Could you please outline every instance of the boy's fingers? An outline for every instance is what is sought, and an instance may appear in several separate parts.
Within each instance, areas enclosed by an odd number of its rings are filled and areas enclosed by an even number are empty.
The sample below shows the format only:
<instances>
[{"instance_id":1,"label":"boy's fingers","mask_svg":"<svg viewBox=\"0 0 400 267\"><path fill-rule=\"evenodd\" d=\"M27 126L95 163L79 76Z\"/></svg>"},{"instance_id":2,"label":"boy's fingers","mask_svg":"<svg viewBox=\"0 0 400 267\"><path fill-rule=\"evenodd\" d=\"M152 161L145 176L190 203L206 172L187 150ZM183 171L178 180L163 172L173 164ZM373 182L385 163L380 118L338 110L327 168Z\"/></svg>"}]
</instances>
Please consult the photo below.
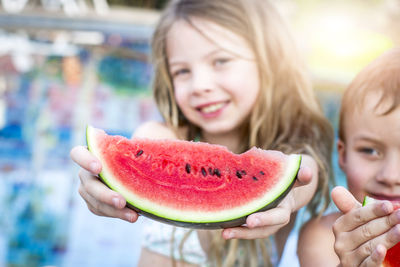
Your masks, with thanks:
<instances>
[{"instance_id":1,"label":"boy's fingers","mask_svg":"<svg viewBox=\"0 0 400 267\"><path fill-rule=\"evenodd\" d=\"M89 151L88 151L86 147L82 146L77 146L73 148L72 148L70 152L70 156L72 160L78 164L80 166L90 172L94 174L97 174L101 172L102 167L100 161Z\"/></svg>"},{"instance_id":2,"label":"boy's fingers","mask_svg":"<svg viewBox=\"0 0 400 267\"><path fill-rule=\"evenodd\" d=\"M369 267L376 267L381 266L382 263L386 254L386 249L383 245L379 244L375 249L371 248L372 252L367 253L363 255L358 255L363 258L356 258L352 260L352 265L356 266ZM353 256L355 257L359 256L354 254Z\"/></svg>"},{"instance_id":3,"label":"boy's fingers","mask_svg":"<svg viewBox=\"0 0 400 267\"><path fill-rule=\"evenodd\" d=\"M350 232L350 235L354 235L353 241L363 243L372 238L388 230L394 225L398 223L398 220L396 216L385 216L390 214L393 210L392 204L388 201L382 201L363 207L358 207L353 209L336 220L333 227L333 230L335 234L342 232Z\"/></svg>"},{"instance_id":4,"label":"boy's fingers","mask_svg":"<svg viewBox=\"0 0 400 267\"><path fill-rule=\"evenodd\" d=\"M370 257L365 264L366 267L370 267L369 266L373 267L377 266L381 266L382 263L386 255L387 250L386 249L383 245L379 244L373 252Z\"/></svg>"},{"instance_id":5,"label":"boy's fingers","mask_svg":"<svg viewBox=\"0 0 400 267\"><path fill-rule=\"evenodd\" d=\"M332 199L335 204L339 210L343 213L347 213L351 210L358 207L361 207L361 205L347 189L341 186L337 186L332 190L331 195Z\"/></svg>"},{"instance_id":6,"label":"boy's fingers","mask_svg":"<svg viewBox=\"0 0 400 267\"><path fill-rule=\"evenodd\" d=\"M349 216L353 211L342 217L353 218L346 224L352 224L351 220L364 220L367 222L360 222L360 226L354 228L354 230L350 230L345 232L345 236L342 237L349 240L347 244L348 249L352 250L356 250L360 245L365 244L374 244L372 242L376 243L378 242L373 240L380 240L380 238L397 224L400 223L400 210L389 215L381 217L376 217L374 213L375 212L364 212L366 215L360 215L351 217ZM339 236L345 229L338 229L335 223L333 230L336 236ZM366 207L355 210L357 211L365 211ZM375 213L379 213L379 208L377 208ZM346 225L345 220L342 224ZM371 219L367 216L374 217ZM372 209L374 207L367 207ZM372 251L372 247L367 247L371 249ZM357 225L357 222L353 223ZM376 205L377 207L380 205Z\"/></svg>"},{"instance_id":7,"label":"boy's fingers","mask_svg":"<svg viewBox=\"0 0 400 267\"><path fill-rule=\"evenodd\" d=\"M353 254L354 259L358 259L365 258L367 264L361 266L376 266L371 263L375 262L379 262L379 260L384 258L385 250L389 249L400 241L400 225L396 225L386 233L385 233L370 241L365 243L354 251L354 256ZM379 254L372 258L368 259L369 256L375 254L373 253Z\"/></svg>"},{"instance_id":8,"label":"boy's fingers","mask_svg":"<svg viewBox=\"0 0 400 267\"><path fill-rule=\"evenodd\" d=\"M387 214L383 214L382 209L379 207L382 205L376 205L374 211L367 214L358 217L364 217L363 220L368 221L355 229L351 234L349 238L359 238L363 243L384 233L390 230L394 226L400 222L400 210L393 213L387 216ZM377 217L378 216L384 216L382 217ZM382 202L378 204L383 204Z\"/></svg>"},{"instance_id":9,"label":"boy's fingers","mask_svg":"<svg viewBox=\"0 0 400 267\"><path fill-rule=\"evenodd\" d=\"M395 245L400 242L400 224L397 224L388 231L387 233L382 236L384 237L379 237L383 240L380 242L378 240L379 243L384 245L385 247L389 249Z\"/></svg>"}]
</instances>

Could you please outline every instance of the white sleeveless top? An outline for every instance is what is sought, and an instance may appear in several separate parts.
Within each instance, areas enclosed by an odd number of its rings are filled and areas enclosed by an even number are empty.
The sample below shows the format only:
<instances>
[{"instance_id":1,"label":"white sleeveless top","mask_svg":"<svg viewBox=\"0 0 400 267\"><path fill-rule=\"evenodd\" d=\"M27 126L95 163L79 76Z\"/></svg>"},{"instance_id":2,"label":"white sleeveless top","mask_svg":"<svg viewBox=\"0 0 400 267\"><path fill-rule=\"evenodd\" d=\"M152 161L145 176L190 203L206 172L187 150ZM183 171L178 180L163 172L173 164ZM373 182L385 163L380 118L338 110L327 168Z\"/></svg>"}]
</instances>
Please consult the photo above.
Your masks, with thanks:
<instances>
[{"instance_id":1,"label":"white sleeveless top","mask_svg":"<svg viewBox=\"0 0 400 267\"><path fill-rule=\"evenodd\" d=\"M180 259L184 258L184 261L204 267L208 266L207 263L207 257L202 249L196 233L197 232L193 231L186 240L182 249L182 254L181 256L179 247L184 236L190 229L178 227L175 228L174 239L174 243L171 242L173 227L169 225L145 218L142 218L147 221L144 224L144 235L143 246L147 249L162 254L170 258L172 250L175 259ZM271 254L271 260L274 266L283 267L298 267L299 263L296 251L297 251L298 230L294 227L289 236L285 245L280 262L278 263L276 252Z\"/></svg>"}]
</instances>

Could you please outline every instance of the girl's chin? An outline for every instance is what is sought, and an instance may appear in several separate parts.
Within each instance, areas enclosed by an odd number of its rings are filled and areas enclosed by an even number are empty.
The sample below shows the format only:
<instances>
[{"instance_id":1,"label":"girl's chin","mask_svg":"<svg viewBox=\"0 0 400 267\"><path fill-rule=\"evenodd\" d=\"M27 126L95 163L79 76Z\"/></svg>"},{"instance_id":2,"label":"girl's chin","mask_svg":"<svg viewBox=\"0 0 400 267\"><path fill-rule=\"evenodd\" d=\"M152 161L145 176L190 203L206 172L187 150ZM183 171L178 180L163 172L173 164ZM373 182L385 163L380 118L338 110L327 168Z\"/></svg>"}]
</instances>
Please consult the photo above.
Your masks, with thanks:
<instances>
[{"instance_id":1,"label":"girl's chin","mask_svg":"<svg viewBox=\"0 0 400 267\"><path fill-rule=\"evenodd\" d=\"M228 138L235 136L239 134L239 132L237 132L233 129L229 127L224 128L218 127L203 127L202 130L203 136L214 137L224 137Z\"/></svg>"}]
</instances>

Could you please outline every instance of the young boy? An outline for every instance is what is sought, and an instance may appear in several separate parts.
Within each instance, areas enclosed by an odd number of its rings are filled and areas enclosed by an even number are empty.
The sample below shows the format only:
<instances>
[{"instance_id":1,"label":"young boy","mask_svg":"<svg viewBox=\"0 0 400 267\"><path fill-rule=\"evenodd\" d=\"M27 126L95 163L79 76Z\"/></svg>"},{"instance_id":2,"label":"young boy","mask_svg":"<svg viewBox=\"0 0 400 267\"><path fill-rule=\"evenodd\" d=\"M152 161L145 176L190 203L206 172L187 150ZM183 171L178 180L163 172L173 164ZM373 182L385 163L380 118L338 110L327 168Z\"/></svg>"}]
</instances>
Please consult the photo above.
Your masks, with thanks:
<instances>
[{"instance_id":1,"label":"young boy","mask_svg":"<svg viewBox=\"0 0 400 267\"><path fill-rule=\"evenodd\" d=\"M400 201L400 48L396 48L380 56L359 73L344 93L340 112L339 139L337 144L339 160L339 165L346 175L349 191L342 187L335 187L331 194L333 200L340 212L330 214L318 219L313 219L303 226L299 236L298 253L301 266L309 267L318 266L328 267L333 266L380 266L386 254L386 251L400 241L400 210L393 211L392 201ZM384 201L378 201L364 207L359 203L363 201L364 196L369 196Z\"/></svg>"}]
</instances>

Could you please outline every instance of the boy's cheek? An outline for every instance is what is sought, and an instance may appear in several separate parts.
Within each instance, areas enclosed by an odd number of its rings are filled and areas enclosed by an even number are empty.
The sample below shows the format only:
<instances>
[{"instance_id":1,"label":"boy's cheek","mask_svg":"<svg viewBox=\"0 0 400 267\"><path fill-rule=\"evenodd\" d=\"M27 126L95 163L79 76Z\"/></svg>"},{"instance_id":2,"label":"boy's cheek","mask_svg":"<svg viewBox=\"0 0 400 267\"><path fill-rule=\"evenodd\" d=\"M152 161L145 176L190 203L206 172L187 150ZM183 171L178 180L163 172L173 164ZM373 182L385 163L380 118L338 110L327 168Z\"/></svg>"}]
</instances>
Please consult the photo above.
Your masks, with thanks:
<instances>
[{"instance_id":1,"label":"boy's cheek","mask_svg":"<svg viewBox=\"0 0 400 267\"><path fill-rule=\"evenodd\" d=\"M353 189L349 185L349 190L354 196L357 200L358 202L362 203L365 195L366 195L366 191L365 193L364 191L359 189L360 188Z\"/></svg>"},{"instance_id":2,"label":"boy's cheek","mask_svg":"<svg viewBox=\"0 0 400 267\"><path fill-rule=\"evenodd\" d=\"M362 202L365 195L366 194L364 189L367 184L368 184L368 180L365 176L360 174L361 173L354 173L348 172L347 174L346 172L347 178L347 183L349 190L355 197L359 202Z\"/></svg>"}]
</instances>

